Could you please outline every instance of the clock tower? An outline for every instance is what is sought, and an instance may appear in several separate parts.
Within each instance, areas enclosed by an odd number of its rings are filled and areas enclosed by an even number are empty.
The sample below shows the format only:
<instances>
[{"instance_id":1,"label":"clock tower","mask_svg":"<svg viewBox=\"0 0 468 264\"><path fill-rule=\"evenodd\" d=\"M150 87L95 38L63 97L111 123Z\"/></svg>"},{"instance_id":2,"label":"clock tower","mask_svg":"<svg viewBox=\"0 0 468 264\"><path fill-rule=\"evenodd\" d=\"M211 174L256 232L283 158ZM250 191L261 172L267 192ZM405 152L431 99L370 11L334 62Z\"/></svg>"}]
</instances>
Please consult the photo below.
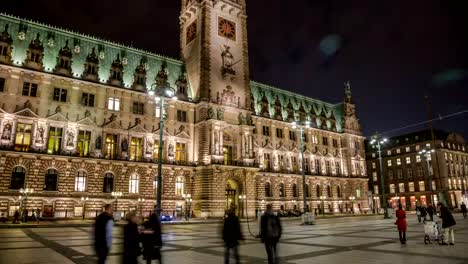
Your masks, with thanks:
<instances>
[{"instance_id":1,"label":"clock tower","mask_svg":"<svg viewBox=\"0 0 468 264\"><path fill-rule=\"evenodd\" d=\"M216 104L243 109L248 109L250 105L249 71L246 14L245 0L182 0L182 6L180 18L180 33L181 56L186 64L194 101L199 102L203 101Z\"/></svg>"}]
</instances>

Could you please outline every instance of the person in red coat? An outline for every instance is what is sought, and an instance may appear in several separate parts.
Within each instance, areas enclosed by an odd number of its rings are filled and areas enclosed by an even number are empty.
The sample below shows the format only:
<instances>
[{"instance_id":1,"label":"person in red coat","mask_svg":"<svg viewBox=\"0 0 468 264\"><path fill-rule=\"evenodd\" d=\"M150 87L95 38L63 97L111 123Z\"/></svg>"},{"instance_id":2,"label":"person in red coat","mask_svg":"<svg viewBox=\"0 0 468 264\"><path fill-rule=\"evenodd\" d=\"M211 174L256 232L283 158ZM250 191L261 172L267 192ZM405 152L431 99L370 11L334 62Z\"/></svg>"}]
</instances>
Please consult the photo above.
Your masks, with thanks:
<instances>
[{"instance_id":1,"label":"person in red coat","mask_svg":"<svg viewBox=\"0 0 468 264\"><path fill-rule=\"evenodd\" d=\"M407 227L406 216L406 212L402 209L402 205L400 204L398 205L398 209L396 212L396 217L397 219L395 223L399 232L399 236L401 244L406 244L406 231Z\"/></svg>"}]
</instances>

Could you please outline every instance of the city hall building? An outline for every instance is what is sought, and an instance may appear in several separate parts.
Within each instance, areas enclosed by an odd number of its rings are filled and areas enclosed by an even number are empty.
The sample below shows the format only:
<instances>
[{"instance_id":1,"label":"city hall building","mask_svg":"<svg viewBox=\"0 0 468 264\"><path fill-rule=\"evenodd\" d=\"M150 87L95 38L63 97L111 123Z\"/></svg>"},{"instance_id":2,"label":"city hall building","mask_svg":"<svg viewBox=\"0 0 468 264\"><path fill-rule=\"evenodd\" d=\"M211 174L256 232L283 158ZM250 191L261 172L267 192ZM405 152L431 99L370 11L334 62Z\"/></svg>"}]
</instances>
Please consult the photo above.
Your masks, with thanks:
<instances>
[{"instance_id":1,"label":"city hall building","mask_svg":"<svg viewBox=\"0 0 468 264\"><path fill-rule=\"evenodd\" d=\"M305 191L308 210L323 209L327 213L361 212L369 209L364 140L353 102L349 82L345 84L343 102L328 103L250 80L245 0L183 0L179 22L181 59L174 59L74 32L7 15L0 16L0 211L12 214L17 209L41 209L46 217L94 217L106 203L113 203L119 213L134 210L147 214L155 205L157 186L162 185L162 206L165 214L182 213L187 205L196 217L221 217L229 206L235 205L239 214L246 211L250 216L270 202L276 210L303 209L302 196ZM178 99L164 98L166 108L162 113L152 91L173 88ZM310 127L304 127L304 157L302 161L299 127L293 127L292 121L311 123ZM162 144L162 182L157 182L158 150ZM160 117L164 117L163 140L159 142ZM307 183L303 189L301 171L303 166ZM191 202L184 199L190 193Z\"/></svg>"}]
</instances>

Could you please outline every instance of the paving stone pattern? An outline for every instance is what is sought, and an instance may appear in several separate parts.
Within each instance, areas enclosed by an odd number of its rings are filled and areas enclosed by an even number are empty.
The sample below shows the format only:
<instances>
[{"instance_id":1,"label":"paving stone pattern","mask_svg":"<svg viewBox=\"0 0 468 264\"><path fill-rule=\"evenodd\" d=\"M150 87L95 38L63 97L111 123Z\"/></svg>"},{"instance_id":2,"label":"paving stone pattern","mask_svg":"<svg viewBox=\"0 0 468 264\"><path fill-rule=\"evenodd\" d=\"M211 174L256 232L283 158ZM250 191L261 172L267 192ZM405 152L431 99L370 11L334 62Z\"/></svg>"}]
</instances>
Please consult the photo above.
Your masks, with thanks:
<instances>
[{"instance_id":1,"label":"paving stone pattern","mask_svg":"<svg viewBox=\"0 0 468 264\"><path fill-rule=\"evenodd\" d=\"M298 221L283 221L284 233L279 249L280 263L347 263L379 263L384 264L407 263L416 264L437 263L442 264L449 263L460 264L468 262L468 220L463 220L460 215L456 215L456 246L440 246L436 244L425 245L423 240L424 232L423 225L416 222L415 216L409 216L408 241L407 246L399 243L394 220L383 220L381 216L348 218L321 220L315 226L301 226ZM92 227L51 227L45 228L0 229L0 263L37 263L74 263L85 264L97 262L93 252ZM216 224L164 225L164 239L163 256L166 263L223 263L224 248L219 236L220 225ZM240 247L241 263L266 263L266 256L263 245L255 238L249 235L248 226L244 223L243 228L246 240ZM115 227L114 232L114 239L108 263L121 263L123 236L121 227ZM254 223L249 225L253 235L258 232L258 226Z\"/></svg>"}]
</instances>

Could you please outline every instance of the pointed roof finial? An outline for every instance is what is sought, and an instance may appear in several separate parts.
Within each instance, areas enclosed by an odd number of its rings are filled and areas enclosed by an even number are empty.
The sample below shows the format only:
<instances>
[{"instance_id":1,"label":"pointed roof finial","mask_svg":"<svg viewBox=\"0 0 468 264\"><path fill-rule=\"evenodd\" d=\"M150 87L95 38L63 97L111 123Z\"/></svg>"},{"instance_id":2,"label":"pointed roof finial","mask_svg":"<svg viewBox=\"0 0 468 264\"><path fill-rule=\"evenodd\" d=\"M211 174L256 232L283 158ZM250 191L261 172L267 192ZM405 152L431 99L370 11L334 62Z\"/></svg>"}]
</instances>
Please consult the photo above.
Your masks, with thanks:
<instances>
[{"instance_id":1,"label":"pointed roof finial","mask_svg":"<svg viewBox=\"0 0 468 264\"><path fill-rule=\"evenodd\" d=\"M345 102L348 103L352 103L352 96L351 89L351 85L349 80L348 80L344 83L345 87Z\"/></svg>"}]
</instances>

